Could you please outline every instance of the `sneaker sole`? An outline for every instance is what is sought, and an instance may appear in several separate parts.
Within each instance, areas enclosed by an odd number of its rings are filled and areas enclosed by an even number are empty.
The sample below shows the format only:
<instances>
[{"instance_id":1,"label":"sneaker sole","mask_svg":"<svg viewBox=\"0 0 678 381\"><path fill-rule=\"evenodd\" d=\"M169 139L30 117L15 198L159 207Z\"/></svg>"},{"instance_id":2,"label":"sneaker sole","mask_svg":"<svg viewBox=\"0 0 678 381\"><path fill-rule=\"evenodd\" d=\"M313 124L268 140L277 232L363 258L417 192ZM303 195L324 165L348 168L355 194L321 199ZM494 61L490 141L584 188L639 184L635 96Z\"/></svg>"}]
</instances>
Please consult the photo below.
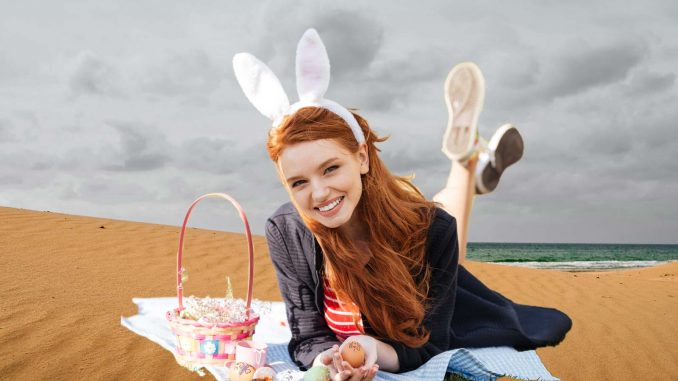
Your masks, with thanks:
<instances>
[{"instance_id":1,"label":"sneaker sole","mask_svg":"<svg viewBox=\"0 0 678 381\"><path fill-rule=\"evenodd\" d=\"M504 170L521 159L524 151L524 143L522 137L517 129L512 124L505 124L498 129L493 136L488 144L488 148L495 152L495 167L493 167L489 161L484 160L482 168L478 168L480 174L476 179L476 194L484 194L489 193L495 190L502 174Z\"/></svg>"},{"instance_id":2,"label":"sneaker sole","mask_svg":"<svg viewBox=\"0 0 678 381\"><path fill-rule=\"evenodd\" d=\"M443 137L442 152L452 160L461 161L467 159L472 153L476 136L478 118L483 107L485 92L485 82L481 71L474 63L465 62L454 66L447 76L444 87L445 100L449 115L447 128ZM462 95L462 99L454 99L454 95L459 96L458 88L467 88L467 93Z\"/></svg>"}]
</instances>

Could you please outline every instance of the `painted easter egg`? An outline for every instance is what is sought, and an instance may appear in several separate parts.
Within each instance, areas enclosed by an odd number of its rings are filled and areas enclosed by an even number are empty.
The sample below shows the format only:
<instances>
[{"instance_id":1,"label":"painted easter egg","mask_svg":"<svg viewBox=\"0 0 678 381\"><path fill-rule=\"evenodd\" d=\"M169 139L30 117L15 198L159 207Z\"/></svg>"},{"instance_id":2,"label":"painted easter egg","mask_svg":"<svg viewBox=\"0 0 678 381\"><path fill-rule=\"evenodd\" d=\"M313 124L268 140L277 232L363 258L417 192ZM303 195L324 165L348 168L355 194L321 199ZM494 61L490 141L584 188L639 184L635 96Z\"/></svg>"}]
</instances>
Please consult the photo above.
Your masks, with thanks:
<instances>
[{"instance_id":1,"label":"painted easter egg","mask_svg":"<svg viewBox=\"0 0 678 381\"><path fill-rule=\"evenodd\" d=\"M324 366L313 366L309 370L305 372L303 380L306 381L330 381L330 373L328 368Z\"/></svg>"},{"instance_id":2,"label":"painted easter egg","mask_svg":"<svg viewBox=\"0 0 678 381\"><path fill-rule=\"evenodd\" d=\"M260 367L260 368L256 370L253 376L253 381L273 381L276 375L276 373L272 368L268 367Z\"/></svg>"},{"instance_id":3,"label":"painted easter egg","mask_svg":"<svg viewBox=\"0 0 678 381\"><path fill-rule=\"evenodd\" d=\"M362 346L356 341L352 341L343 346L341 350L341 355L342 359L348 362L353 368L357 368L365 364L365 352Z\"/></svg>"},{"instance_id":4,"label":"painted easter egg","mask_svg":"<svg viewBox=\"0 0 678 381\"><path fill-rule=\"evenodd\" d=\"M229 377L231 381L252 381L254 376L255 368L252 366L244 362L236 362L229 368Z\"/></svg>"}]
</instances>

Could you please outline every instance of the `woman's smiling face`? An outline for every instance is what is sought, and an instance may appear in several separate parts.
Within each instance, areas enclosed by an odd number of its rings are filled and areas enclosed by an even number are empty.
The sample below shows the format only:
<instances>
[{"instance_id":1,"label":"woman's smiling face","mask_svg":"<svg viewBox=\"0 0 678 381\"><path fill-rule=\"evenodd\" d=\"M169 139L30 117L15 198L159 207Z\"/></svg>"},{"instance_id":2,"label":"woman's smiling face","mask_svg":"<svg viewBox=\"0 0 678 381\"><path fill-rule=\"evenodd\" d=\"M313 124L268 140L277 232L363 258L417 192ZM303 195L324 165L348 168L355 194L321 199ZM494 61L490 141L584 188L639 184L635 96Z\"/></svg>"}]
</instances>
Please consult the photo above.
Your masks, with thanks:
<instances>
[{"instance_id":1,"label":"woman's smiling face","mask_svg":"<svg viewBox=\"0 0 678 381\"><path fill-rule=\"evenodd\" d=\"M350 221L361 197L362 191L361 174L368 173L369 167L366 146L362 145L357 153L352 153L334 140L327 139L298 143L285 148L278 161L278 170L290 196L298 208L307 216L321 223L328 228L349 227L345 225Z\"/></svg>"}]
</instances>

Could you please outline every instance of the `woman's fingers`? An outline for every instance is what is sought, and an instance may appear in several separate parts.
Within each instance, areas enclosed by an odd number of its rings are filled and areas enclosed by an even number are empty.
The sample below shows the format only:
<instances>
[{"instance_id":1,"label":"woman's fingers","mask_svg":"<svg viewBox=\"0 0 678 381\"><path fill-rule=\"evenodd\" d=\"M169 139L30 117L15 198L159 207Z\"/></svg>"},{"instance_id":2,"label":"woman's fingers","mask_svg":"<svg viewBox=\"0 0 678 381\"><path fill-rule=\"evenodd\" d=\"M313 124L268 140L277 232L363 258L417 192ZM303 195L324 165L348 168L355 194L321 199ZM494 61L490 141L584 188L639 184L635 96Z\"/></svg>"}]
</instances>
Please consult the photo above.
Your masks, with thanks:
<instances>
[{"instance_id":1,"label":"woman's fingers","mask_svg":"<svg viewBox=\"0 0 678 381\"><path fill-rule=\"evenodd\" d=\"M349 381L359 380L362 381L369 381L373 380L376 376L379 367L376 364L370 367L363 366L357 369L354 369L354 373L352 377Z\"/></svg>"},{"instance_id":2,"label":"woman's fingers","mask_svg":"<svg viewBox=\"0 0 678 381\"><path fill-rule=\"evenodd\" d=\"M338 352L336 352L332 355L333 363L334 367L336 368L338 372L342 372L344 369L342 358Z\"/></svg>"},{"instance_id":3,"label":"woman's fingers","mask_svg":"<svg viewBox=\"0 0 678 381\"><path fill-rule=\"evenodd\" d=\"M377 371L371 372L371 370L365 371L362 369L355 369L351 370L347 369L343 369L345 370L336 373L332 379L340 381L365 381L363 380L371 381L374 377Z\"/></svg>"},{"instance_id":4,"label":"woman's fingers","mask_svg":"<svg viewBox=\"0 0 678 381\"><path fill-rule=\"evenodd\" d=\"M321 360L322 364L326 366L330 366L328 365L332 364L332 356L329 354L326 353L322 355Z\"/></svg>"},{"instance_id":5,"label":"woman's fingers","mask_svg":"<svg viewBox=\"0 0 678 381\"><path fill-rule=\"evenodd\" d=\"M356 377L356 373L350 370L345 370L338 372L334 378L335 380L344 381L358 381L362 380L362 376L361 378L359 374L357 379Z\"/></svg>"},{"instance_id":6,"label":"woman's fingers","mask_svg":"<svg viewBox=\"0 0 678 381\"><path fill-rule=\"evenodd\" d=\"M333 364L336 369L340 380L345 381L362 381L367 373L362 371L363 370L359 368L355 369L347 362L342 360L340 355L337 353L334 354Z\"/></svg>"},{"instance_id":7,"label":"woman's fingers","mask_svg":"<svg viewBox=\"0 0 678 381\"><path fill-rule=\"evenodd\" d=\"M326 350L321 353L319 357L319 361L322 365L329 366L333 363L333 354L338 351L339 347L335 344L333 347Z\"/></svg>"},{"instance_id":8,"label":"woman's fingers","mask_svg":"<svg viewBox=\"0 0 678 381\"><path fill-rule=\"evenodd\" d=\"M353 369L355 370L351 371L351 375L349 379L349 381L361 381L364 379L365 373L363 373L361 369Z\"/></svg>"},{"instance_id":9,"label":"woman's fingers","mask_svg":"<svg viewBox=\"0 0 678 381\"><path fill-rule=\"evenodd\" d=\"M375 363L367 372L367 376L366 374L365 380L370 381L375 378L378 371L379 366L376 364Z\"/></svg>"}]
</instances>

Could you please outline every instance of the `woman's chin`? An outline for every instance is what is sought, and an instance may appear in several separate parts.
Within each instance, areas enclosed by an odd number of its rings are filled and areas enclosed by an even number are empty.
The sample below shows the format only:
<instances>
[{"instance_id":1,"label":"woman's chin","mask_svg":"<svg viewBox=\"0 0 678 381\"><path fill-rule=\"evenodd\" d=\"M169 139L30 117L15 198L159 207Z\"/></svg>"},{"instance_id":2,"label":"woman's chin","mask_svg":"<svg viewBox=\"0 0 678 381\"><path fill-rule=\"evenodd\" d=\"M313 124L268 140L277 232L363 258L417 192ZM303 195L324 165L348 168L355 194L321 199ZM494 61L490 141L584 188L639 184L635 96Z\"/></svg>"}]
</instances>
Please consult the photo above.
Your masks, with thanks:
<instances>
[{"instance_id":1,"label":"woman's chin","mask_svg":"<svg viewBox=\"0 0 678 381\"><path fill-rule=\"evenodd\" d=\"M326 217L321 215L316 211L315 211L313 219L327 228L334 229L338 228L346 224L349 219L344 216L343 217L343 213L339 213L339 214L332 217Z\"/></svg>"},{"instance_id":2,"label":"woman's chin","mask_svg":"<svg viewBox=\"0 0 678 381\"><path fill-rule=\"evenodd\" d=\"M345 222L346 221L340 221L337 219L329 219L321 217L315 217L316 221L323 225L324 227L334 229L341 227Z\"/></svg>"}]
</instances>

